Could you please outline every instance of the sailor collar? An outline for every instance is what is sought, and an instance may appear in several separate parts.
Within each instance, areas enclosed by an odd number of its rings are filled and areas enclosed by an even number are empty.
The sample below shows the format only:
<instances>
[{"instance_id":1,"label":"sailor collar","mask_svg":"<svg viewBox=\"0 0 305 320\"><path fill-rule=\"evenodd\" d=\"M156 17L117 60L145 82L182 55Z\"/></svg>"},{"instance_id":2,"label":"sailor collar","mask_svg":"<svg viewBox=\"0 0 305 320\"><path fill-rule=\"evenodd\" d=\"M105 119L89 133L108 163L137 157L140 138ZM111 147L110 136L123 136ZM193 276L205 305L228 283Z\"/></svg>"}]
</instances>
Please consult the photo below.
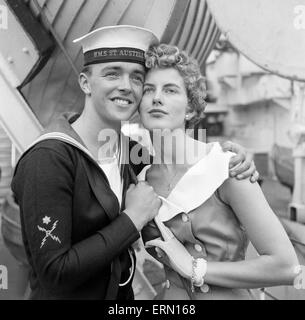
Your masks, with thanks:
<instances>
[{"instance_id":1,"label":"sailor collar","mask_svg":"<svg viewBox=\"0 0 305 320\"><path fill-rule=\"evenodd\" d=\"M31 150L34 146L40 142L47 140L59 140L75 147L81 151L98 166L99 166L98 162L90 152L80 137L73 129L66 116L63 115L52 121L48 127L44 131L32 144L28 146L21 156L16 166L16 167L23 156ZM115 156L119 159L121 163L126 163L126 149L122 153L122 148L126 145L128 145L127 138L121 132L120 137L119 149L121 154ZM101 158L99 159L102 163L110 159L108 158Z\"/></svg>"},{"instance_id":2,"label":"sailor collar","mask_svg":"<svg viewBox=\"0 0 305 320\"><path fill-rule=\"evenodd\" d=\"M168 221L180 213L188 213L195 209L201 205L212 196L212 195L223 183L229 176L229 165L230 159L234 154L231 152L223 152L220 144L217 142L212 144L212 147L209 153L201 159L188 170L178 182L170 193L167 198L159 196L162 201L162 204L159 210L158 217L162 222ZM141 181L146 180L146 172L152 165L145 167L138 176L138 180Z\"/></svg>"}]
</instances>

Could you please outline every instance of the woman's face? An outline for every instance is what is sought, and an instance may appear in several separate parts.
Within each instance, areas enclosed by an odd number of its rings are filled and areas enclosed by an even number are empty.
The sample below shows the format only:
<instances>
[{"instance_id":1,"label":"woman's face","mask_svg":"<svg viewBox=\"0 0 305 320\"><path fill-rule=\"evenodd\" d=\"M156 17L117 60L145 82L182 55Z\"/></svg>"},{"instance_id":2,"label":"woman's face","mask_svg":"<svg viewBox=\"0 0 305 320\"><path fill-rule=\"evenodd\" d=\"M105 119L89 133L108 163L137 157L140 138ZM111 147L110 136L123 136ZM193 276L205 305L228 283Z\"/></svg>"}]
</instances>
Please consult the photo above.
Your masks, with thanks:
<instances>
[{"instance_id":1,"label":"woman's face","mask_svg":"<svg viewBox=\"0 0 305 320\"><path fill-rule=\"evenodd\" d=\"M186 112L187 112L188 101L187 94L183 79L177 70L172 68L161 69L157 68L151 70L147 73L144 88L143 97L139 109L141 120L145 128L149 130L156 129L169 129L173 130L179 128L184 129Z\"/></svg>"}]
</instances>

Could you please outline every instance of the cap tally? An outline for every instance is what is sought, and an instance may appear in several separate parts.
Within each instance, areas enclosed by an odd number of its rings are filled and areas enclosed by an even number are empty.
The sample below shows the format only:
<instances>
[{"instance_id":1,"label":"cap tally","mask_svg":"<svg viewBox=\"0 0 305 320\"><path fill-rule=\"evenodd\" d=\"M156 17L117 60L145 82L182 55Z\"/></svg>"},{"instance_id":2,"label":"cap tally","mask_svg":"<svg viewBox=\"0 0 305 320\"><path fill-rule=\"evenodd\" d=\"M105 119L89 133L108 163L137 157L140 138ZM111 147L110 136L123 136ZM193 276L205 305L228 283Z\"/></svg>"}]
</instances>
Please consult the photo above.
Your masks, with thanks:
<instances>
[{"instance_id":1,"label":"cap tally","mask_svg":"<svg viewBox=\"0 0 305 320\"><path fill-rule=\"evenodd\" d=\"M80 42L82 46L84 55L84 66L92 64L118 61L138 63L145 66L145 53L151 45L157 45L159 41L156 35L150 30L134 26L122 25L117 26L110 26L97 29L72 42L76 43Z\"/></svg>"}]
</instances>

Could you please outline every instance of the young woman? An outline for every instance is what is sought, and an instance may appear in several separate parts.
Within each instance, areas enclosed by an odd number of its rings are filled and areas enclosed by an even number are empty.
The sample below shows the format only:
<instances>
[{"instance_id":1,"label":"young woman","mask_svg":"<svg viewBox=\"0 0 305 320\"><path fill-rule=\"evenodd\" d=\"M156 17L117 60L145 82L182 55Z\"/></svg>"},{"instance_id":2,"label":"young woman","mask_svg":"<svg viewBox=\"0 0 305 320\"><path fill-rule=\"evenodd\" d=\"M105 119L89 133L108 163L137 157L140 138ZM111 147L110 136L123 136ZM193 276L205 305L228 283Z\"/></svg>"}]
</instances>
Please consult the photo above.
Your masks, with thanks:
<instances>
[{"instance_id":1,"label":"young woman","mask_svg":"<svg viewBox=\"0 0 305 320\"><path fill-rule=\"evenodd\" d=\"M163 299L252 299L249 288L257 288L280 285L291 285L296 275L294 271L298 261L293 248L280 222L269 206L258 184L253 184L246 180L238 180L228 177L229 160L233 153L222 151L218 143L208 144L195 140L186 134L185 129L187 124L200 118L205 109L205 85L198 64L185 53L172 46L160 45L149 50L146 56L146 65L149 69L144 86L144 93L140 108L141 122L151 133L155 154L154 164L143 169L138 178L149 183L163 201L154 225L152 222L144 229L142 234L150 253L164 263L167 279L167 289ZM260 255L250 260L244 260L249 238Z\"/></svg>"}]
</instances>

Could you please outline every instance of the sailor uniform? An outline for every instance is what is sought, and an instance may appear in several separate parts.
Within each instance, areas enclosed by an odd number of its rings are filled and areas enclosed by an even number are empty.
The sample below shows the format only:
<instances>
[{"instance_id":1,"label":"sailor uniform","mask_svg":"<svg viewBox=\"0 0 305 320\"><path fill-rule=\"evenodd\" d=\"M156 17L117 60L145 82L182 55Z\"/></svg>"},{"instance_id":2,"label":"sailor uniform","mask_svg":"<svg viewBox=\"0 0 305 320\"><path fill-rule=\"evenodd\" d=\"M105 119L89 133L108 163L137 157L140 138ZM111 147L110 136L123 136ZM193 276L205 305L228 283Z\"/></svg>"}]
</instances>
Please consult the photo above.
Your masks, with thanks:
<instances>
[{"instance_id":1,"label":"sailor uniform","mask_svg":"<svg viewBox=\"0 0 305 320\"><path fill-rule=\"evenodd\" d=\"M136 263L131 260L130 247L139 237L139 233L130 218L123 212L124 206L124 200L121 206L115 194L110 187L108 179L97 163L91 157L80 138L65 119L59 119L51 126L49 136L32 146L22 157L17 165L12 183L12 189L20 206L22 231L25 248L32 271L30 278L32 292L31 299L133 299L130 273L135 272L129 268ZM122 170L123 183L122 200L130 183L135 183L134 176L131 166L126 164ZM125 286L118 285L129 280ZM60 133L61 138L53 132Z\"/></svg>"},{"instance_id":2,"label":"sailor uniform","mask_svg":"<svg viewBox=\"0 0 305 320\"><path fill-rule=\"evenodd\" d=\"M131 220L124 212L126 191L131 183L137 182L129 161L123 161L121 166L116 157L107 161L100 159L100 164L92 156L80 138L64 118L53 123L47 132L35 142L21 158L16 167L12 184L12 188L20 207L22 231L25 248L32 270L31 277L32 299L133 299L131 283L135 265L134 254L130 247L139 237L137 229ZM145 65L144 53L150 45L158 44L158 38L149 30L132 26L112 26L98 29L74 41L81 44L84 55L85 65L115 61L124 61ZM120 155L125 156L124 152Z\"/></svg>"}]
</instances>

